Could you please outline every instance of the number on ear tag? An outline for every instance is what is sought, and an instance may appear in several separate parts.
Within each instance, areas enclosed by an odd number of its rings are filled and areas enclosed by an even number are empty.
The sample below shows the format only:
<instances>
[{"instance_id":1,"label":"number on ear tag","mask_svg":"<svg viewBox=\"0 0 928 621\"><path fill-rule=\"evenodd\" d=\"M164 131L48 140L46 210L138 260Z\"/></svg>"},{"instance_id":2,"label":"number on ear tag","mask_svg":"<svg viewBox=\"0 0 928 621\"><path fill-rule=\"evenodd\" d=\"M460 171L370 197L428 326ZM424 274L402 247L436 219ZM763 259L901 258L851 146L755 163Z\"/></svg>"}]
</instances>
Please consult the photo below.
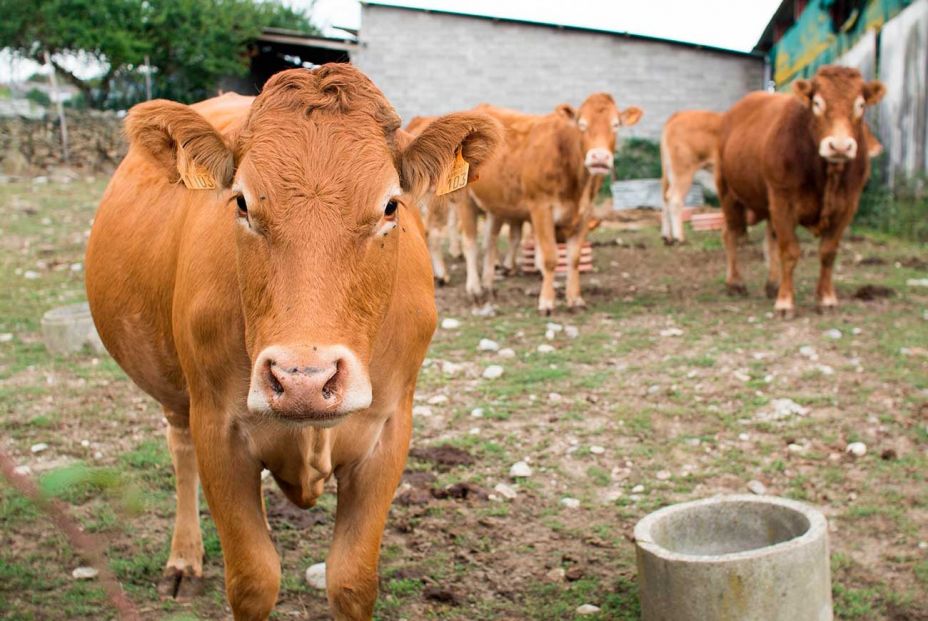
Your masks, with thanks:
<instances>
[{"instance_id":1,"label":"number on ear tag","mask_svg":"<svg viewBox=\"0 0 928 621\"><path fill-rule=\"evenodd\" d=\"M469 163L463 158L461 147L458 147L450 170L446 171L436 186L436 195L440 196L460 189L467 185L468 179Z\"/></svg>"},{"instance_id":2,"label":"number on ear tag","mask_svg":"<svg viewBox=\"0 0 928 621\"><path fill-rule=\"evenodd\" d=\"M216 189L217 185L215 181L207 168L197 163L191 159L181 144L177 144L177 167L182 181L187 188L193 190L209 190Z\"/></svg>"}]
</instances>

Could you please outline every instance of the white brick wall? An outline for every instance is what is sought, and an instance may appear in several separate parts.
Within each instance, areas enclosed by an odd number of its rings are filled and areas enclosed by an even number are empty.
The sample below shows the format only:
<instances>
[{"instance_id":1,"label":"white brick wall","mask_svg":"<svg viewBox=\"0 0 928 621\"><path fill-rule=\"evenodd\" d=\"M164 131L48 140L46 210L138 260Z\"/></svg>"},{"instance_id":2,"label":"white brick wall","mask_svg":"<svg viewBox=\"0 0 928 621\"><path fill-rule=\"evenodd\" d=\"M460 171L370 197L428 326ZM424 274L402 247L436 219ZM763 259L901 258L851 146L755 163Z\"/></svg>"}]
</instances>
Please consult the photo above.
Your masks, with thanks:
<instances>
[{"instance_id":1,"label":"white brick wall","mask_svg":"<svg viewBox=\"0 0 928 621\"><path fill-rule=\"evenodd\" d=\"M469 108L483 101L534 113L548 112L563 101L578 106L588 94L597 91L610 91L621 108L636 104L646 112L640 124L622 134L657 138L664 121L677 109L704 108L722 111L748 92L762 87L763 61L758 58L622 36L362 4L361 47L352 57L352 62L368 74L385 93L405 121L418 114L439 114Z\"/></svg>"}]
</instances>

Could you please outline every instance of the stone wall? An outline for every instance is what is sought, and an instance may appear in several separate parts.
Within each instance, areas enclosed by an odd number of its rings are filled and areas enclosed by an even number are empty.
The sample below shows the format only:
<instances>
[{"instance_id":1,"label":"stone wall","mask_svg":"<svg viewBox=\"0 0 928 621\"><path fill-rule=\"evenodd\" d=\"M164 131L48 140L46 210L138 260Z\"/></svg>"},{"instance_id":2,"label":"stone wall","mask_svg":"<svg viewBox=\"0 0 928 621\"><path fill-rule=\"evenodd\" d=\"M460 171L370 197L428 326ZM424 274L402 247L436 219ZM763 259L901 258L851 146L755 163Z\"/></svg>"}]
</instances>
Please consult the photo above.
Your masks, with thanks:
<instances>
[{"instance_id":1,"label":"stone wall","mask_svg":"<svg viewBox=\"0 0 928 621\"><path fill-rule=\"evenodd\" d=\"M45 119L28 119L20 117L0 118L0 174L16 176L42 174L50 170L64 166L86 172L108 173L114 170L125 154L127 147L122 128L122 120L115 113L81 112L67 110L66 114L70 151L69 162L62 161L61 136L57 116L49 114Z\"/></svg>"},{"instance_id":2,"label":"stone wall","mask_svg":"<svg viewBox=\"0 0 928 621\"><path fill-rule=\"evenodd\" d=\"M590 92L605 91L612 93L620 107L637 105L646 112L640 123L621 135L658 139L662 125L671 114L681 109L702 108L723 111L749 91L762 88L764 64L759 57L646 38L400 8L363 3L359 50L352 54L352 62L368 74L383 91L405 121L418 114L439 114L468 108L484 101L533 113L546 113L563 101L578 106Z\"/></svg>"}]
</instances>

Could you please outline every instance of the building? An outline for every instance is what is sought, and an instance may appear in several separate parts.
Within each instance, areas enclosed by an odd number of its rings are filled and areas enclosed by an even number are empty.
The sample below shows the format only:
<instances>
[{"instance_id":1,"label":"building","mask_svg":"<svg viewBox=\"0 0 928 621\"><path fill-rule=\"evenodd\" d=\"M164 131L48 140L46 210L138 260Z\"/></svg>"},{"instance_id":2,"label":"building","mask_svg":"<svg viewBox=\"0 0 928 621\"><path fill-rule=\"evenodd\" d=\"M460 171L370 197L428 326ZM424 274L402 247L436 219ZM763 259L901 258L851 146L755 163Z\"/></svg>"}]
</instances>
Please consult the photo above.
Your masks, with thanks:
<instances>
[{"instance_id":1,"label":"building","mask_svg":"<svg viewBox=\"0 0 928 621\"><path fill-rule=\"evenodd\" d=\"M884 162L887 178L892 182L901 176L910 178L928 174L928 0L784 0L766 28L755 50L767 57L771 77L777 89L786 90L794 79L811 77L819 66L832 63L858 67L867 79L880 78L887 87L886 97L875 111L868 113L868 120L883 144L886 155Z\"/></svg>"},{"instance_id":2,"label":"building","mask_svg":"<svg viewBox=\"0 0 928 621\"><path fill-rule=\"evenodd\" d=\"M763 87L764 65L762 56L624 33L395 6L383 1L363 1L357 49L351 52L351 60L379 85L406 122L415 115L448 113L486 102L534 113L546 113L565 101L577 106L593 91L612 92L620 107L636 105L646 112L641 122L622 134L658 139L662 125L674 111L691 108L725 110L746 93Z\"/></svg>"}]
</instances>

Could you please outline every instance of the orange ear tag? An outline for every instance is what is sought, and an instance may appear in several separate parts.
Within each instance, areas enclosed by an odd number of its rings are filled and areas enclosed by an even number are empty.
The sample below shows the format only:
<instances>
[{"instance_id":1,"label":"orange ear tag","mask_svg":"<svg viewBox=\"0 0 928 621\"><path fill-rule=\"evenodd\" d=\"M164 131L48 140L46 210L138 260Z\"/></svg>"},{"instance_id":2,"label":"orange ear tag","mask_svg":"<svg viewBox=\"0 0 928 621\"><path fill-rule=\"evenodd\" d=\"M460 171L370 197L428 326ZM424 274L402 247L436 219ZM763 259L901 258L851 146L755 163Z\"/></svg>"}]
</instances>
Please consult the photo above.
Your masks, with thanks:
<instances>
[{"instance_id":1,"label":"orange ear tag","mask_svg":"<svg viewBox=\"0 0 928 621\"><path fill-rule=\"evenodd\" d=\"M197 163L191 159L184 149L181 144L177 144L177 167L182 181L187 188L193 190L212 190L218 186L207 168Z\"/></svg>"},{"instance_id":2,"label":"orange ear tag","mask_svg":"<svg viewBox=\"0 0 928 621\"><path fill-rule=\"evenodd\" d=\"M436 187L436 195L440 196L463 188L467 185L468 177L469 165L467 161L463 159L461 146L455 152L455 158L450 169L444 173Z\"/></svg>"}]
</instances>

